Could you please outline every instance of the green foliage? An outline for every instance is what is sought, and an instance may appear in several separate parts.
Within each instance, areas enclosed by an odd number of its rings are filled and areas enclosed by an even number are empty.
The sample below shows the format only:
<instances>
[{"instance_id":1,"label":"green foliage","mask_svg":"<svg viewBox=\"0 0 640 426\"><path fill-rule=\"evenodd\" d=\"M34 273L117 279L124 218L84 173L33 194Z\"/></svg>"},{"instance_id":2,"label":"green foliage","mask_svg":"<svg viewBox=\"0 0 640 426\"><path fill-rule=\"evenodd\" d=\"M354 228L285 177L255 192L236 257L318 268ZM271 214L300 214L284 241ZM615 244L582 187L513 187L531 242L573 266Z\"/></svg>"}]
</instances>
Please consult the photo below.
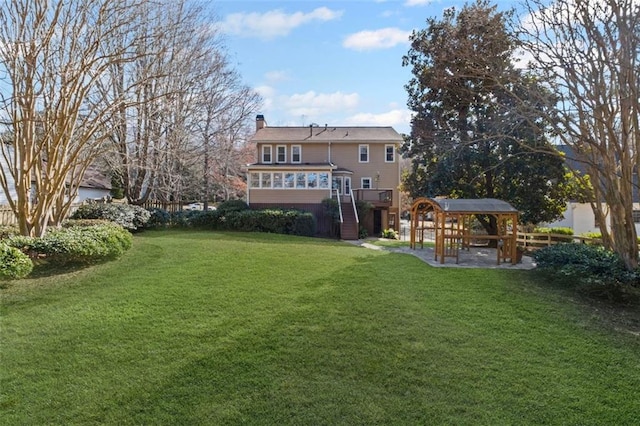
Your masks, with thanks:
<instances>
[{"instance_id":1,"label":"green foliage","mask_svg":"<svg viewBox=\"0 0 640 426\"><path fill-rule=\"evenodd\" d=\"M171 216L169 212L163 209L159 208L152 208L148 210L150 214L149 219L146 224L145 228L166 228L171 222Z\"/></svg>"},{"instance_id":2,"label":"green foliage","mask_svg":"<svg viewBox=\"0 0 640 426\"><path fill-rule=\"evenodd\" d=\"M87 264L117 258L132 246L132 235L119 225L110 223L91 226L73 226L66 228L52 229L45 236L36 238L23 236L15 236L5 240L6 244L19 249L33 258L42 259L48 262L54 262L62 264L72 263L77 264Z\"/></svg>"},{"instance_id":3,"label":"green foliage","mask_svg":"<svg viewBox=\"0 0 640 426\"><path fill-rule=\"evenodd\" d=\"M381 236L382 238L393 239L398 239L398 233L393 229L385 229L384 231L383 229Z\"/></svg>"},{"instance_id":4,"label":"green foliage","mask_svg":"<svg viewBox=\"0 0 640 426\"><path fill-rule=\"evenodd\" d=\"M574 235L574 232L572 228L566 227L536 227L534 230L535 233L541 233L554 234L572 236Z\"/></svg>"},{"instance_id":5,"label":"green foliage","mask_svg":"<svg viewBox=\"0 0 640 426\"><path fill-rule=\"evenodd\" d=\"M638 271L628 271L620 257L614 252L599 246L571 243L561 243L537 250L533 253L533 257L539 268L548 272L562 283L576 288L582 292L592 295L603 297L618 301L624 300L632 287L638 285L640 276Z\"/></svg>"},{"instance_id":6,"label":"green foliage","mask_svg":"<svg viewBox=\"0 0 640 426\"><path fill-rule=\"evenodd\" d=\"M224 217L219 210L211 210L209 211L197 211L192 214L188 216L189 225L195 228L204 229L221 229L223 223Z\"/></svg>"},{"instance_id":7,"label":"green foliage","mask_svg":"<svg viewBox=\"0 0 640 426\"><path fill-rule=\"evenodd\" d=\"M190 226L201 229L226 230L249 232L260 232L309 236L314 236L316 231L316 224L315 217L310 213L297 210L291 210L274 208L270 209L252 210L248 209L238 210L228 210L222 214L219 209L215 211L202 211L187 218Z\"/></svg>"},{"instance_id":8,"label":"green foliage","mask_svg":"<svg viewBox=\"0 0 640 426\"><path fill-rule=\"evenodd\" d=\"M366 239L368 236L368 232L366 228L361 223L359 226L358 234L358 238L361 239Z\"/></svg>"},{"instance_id":9,"label":"green foliage","mask_svg":"<svg viewBox=\"0 0 640 426\"><path fill-rule=\"evenodd\" d=\"M339 208L338 201L333 198L326 198L322 200L323 211L326 217L330 217L333 222L339 222Z\"/></svg>"},{"instance_id":10,"label":"green foliage","mask_svg":"<svg viewBox=\"0 0 640 426\"><path fill-rule=\"evenodd\" d=\"M170 225L173 227L182 228L186 228L191 226L191 220L195 217L203 213L204 212L192 210L184 210L182 211L178 211L171 213L170 218Z\"/></svg>"},{"instance_id":11,"label":"green foliage","mask_svg":"<svg viewBox=\"0 0 640 426\"><path fill-rule=\"evenodd\" d=\"M105 219L67 219L62 223L62 227L66 228L75 227L83 227L99 225L108 225L113 224L113 222Z\"/></svg>"},{"instance_id":12,"label":"green foliage","mask_svg":"<svg viewBox=\"0 0 640 426\"><path fill-rule=\"evenodd\" d=\"M373 205L369 202L361 200L357 200L355 204L356 206L356 210L360 221L363 221L367 216L369 212L373 209Z\"/></svg>"},{"instance_id":13,"label":"green foliage","mask_svg":"<svg viewBox=\"0 0 640 426\"><path fill-rule=\"evenodd\" d=\"M19 228L17 226L13 225L0 225L0 240L16 235L20 234Z\"/></svg>"},{"instance_id":14,"label":"green foliage","mask_svg":"<svg viewBox=\"0 0 640 426\"><path fill-rule=\"evenodd\" d=\"M9 246L3 242L0 242L0 279L20 279L29 275L33 268L33 263L27 255L17 248Z\"/></svg>"},{"instance_id":15,"label":"green foliage","mask_svg":"<svg viewBox=\"0 0 640 426\"><path fill-rule=\"evenodd\" d=\"M105 219L113 222L128 230L133 231L143 228L151 216L150 212L140 206L134 205L111 203L88 203L80 206L71 217L73 219Z\"/></svg>"},{"instance_id":16,"label":"green foliage","mask_svg":"<svg viewBox=\"0 0 640 426\"><path fill-rule=\"evenodd\" d=\"M223 216L228 213L242 211L250 209L247 203L241 200L228 200L223 202L217 207L217 211Z\"/></svg>"},{"instance_id":17,"label":"green foliage","mask_svg":"<svg viewBox=\"0 0 640 426\"><path fill-rule=\"evenodd\" d=\"M566 176L563 159L547 139L547 105L555 104L553 95L536 79L515 68L511 60L517 48L507 28L508 14L500 12L486 1L477 1L460 9L449 8L445 11L442 20L428 19L426 28L411 35L411 48L403 60L403 65L412 67L413 77L406 86L409 95L408 106L415 112L410 136L405 140L403 150L412 160L411 170L403 177L403 186L412 197L497 198L507 201L520 211L522 223L550 222L561 216L565 208L568 190L563 186ZM535 102L530 93L537 93ZM495 233L495 229L486 229L490 233Z\"/></svg>"}]
</instances>

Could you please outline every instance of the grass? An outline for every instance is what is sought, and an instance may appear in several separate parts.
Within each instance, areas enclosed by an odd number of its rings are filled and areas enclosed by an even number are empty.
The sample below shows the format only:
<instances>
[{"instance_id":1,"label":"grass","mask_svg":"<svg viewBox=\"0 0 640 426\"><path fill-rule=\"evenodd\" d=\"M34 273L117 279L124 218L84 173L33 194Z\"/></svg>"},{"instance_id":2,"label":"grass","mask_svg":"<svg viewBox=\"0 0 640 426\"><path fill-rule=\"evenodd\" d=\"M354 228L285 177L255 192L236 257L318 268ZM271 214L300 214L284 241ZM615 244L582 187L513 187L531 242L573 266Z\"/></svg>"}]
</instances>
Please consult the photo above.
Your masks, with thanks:
<instances>
[{"instance_id":1,"label":"grass","mask_svg":"<svg viewBox=\"0 0 640 426\"><path fill-rule=\"evenodd\" d=\"M344 424L534 424L628 425L640 423L640 342L636 335L612 329L559 290L536 283L533 272L443 268L432 268L410 255L384 252L323 240L263 234L175 232L148 232L135 237L134 246L121 260L59 275L18 281L1 290L0 373L0 424L146 424L163 425L256 424Z\"/></svg>"}]
</instances>

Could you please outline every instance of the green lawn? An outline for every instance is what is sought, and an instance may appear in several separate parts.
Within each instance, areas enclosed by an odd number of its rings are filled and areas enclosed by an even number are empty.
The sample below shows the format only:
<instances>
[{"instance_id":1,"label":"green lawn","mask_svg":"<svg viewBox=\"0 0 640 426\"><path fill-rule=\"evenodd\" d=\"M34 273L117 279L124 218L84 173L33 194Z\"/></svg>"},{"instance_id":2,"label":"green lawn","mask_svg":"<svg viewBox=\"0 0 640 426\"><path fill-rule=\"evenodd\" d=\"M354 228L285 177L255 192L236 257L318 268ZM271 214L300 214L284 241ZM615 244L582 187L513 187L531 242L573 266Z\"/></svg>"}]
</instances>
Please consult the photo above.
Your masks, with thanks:
<instances>
[{"instance_id":1,"label":"green lawn","mask_svg":"<svg viewBox=\"0 0 640 426\"><path fill-rule=\"evenodd\" d=\"M133 247L121 260L61 275L13 282L1 290L0 371L0 425L78 424L211 425L228 424L295 425L484 424L632 425L640 423L640 336L611 328L560 290L534 282L535 271L432 268L410 255L392 253L324 240L263 234L171 232L137 234Z\"/></svg>"}]
</instances>

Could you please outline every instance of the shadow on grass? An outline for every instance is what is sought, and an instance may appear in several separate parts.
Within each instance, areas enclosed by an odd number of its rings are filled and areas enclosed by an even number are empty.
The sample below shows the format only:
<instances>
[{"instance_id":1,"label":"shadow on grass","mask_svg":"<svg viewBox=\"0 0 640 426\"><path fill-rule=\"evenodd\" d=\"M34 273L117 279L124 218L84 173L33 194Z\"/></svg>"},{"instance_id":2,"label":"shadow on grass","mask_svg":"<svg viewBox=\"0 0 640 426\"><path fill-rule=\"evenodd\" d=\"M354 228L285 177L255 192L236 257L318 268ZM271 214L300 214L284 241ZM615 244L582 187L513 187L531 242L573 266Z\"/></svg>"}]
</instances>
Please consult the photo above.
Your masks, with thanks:
<instances>
[{"instance_id":1,"label":"shadow on grass","mask_svg":"<svg viewBox=\"0 0 640 426\"><path fill-rule=\"evenodd\" d=\"M596 319L603 325L612 329L621 330L640 337L640 288L631 286L612 288L605 288L601 286L581 284L573 278L564 278L543 269L536 269L535 274L531 275L533 283L544 291L551 291L574 303L592 319Z\"/></svg>"}]
</instances>

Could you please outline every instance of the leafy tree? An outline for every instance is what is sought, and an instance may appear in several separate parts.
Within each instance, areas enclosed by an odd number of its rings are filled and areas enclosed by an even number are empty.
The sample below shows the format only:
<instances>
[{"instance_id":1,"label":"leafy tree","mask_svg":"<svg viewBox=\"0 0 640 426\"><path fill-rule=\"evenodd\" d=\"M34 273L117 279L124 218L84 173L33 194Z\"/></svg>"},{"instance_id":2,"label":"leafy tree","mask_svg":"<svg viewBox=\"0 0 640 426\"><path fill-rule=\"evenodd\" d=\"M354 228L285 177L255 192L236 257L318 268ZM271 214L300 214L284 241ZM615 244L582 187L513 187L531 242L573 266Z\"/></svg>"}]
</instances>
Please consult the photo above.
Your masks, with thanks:
<instances>
[{"instance_id":1,"label":"leafy tree","mask_svg":"<svg viewBox=\"0 0 640 426\"><path fill-rule=\"evenodd\" d=\"M601 231L603 244L617 253L623 259L627 269L635 269L638 265L638 247L633 217L634 193L637 189L637 170L640 164L640 3L636 0L555 0L551 2L539 0L525 0L526 12L519 24L520 38L525 52L532 60L530 64L532 70L549 82L559 99L550 101L548 105L555 117L553 132L561 142L571 148L575 160L581 164L593 192L590 201Z\"/></svg>"},{"instance_id":2,"label":"leafy tree","mask_svg":"<svg viewBox=\"0 0 640 426\"><path fill-rule=\"evenodd\" d=\"M542 109L547 108L543 99L554 97L537 80L517 69L512 62L517 43L505 27L509 13L499 12L485 1L480 0L457 11L452 8L445 11L442 20L427 19L427 28L413 33L409 52L403 59L403 65L412 67L413 76L406 86L409 96L408 105L414 112L411 134L404 143L404 150L412 159L412 166L402 185L414 196L447 196L459 198L499 198L507 201L522 212L522 221L532 223L555 220L562 214L567 198L566 172L561 158L557 156L546 136L547 124ZM479 217L480 222L491 235L498 232L494 217ZM538 101L522 107L521 100L528 99L530 92L546 95Z\"/></svg>"}]
</instances>

